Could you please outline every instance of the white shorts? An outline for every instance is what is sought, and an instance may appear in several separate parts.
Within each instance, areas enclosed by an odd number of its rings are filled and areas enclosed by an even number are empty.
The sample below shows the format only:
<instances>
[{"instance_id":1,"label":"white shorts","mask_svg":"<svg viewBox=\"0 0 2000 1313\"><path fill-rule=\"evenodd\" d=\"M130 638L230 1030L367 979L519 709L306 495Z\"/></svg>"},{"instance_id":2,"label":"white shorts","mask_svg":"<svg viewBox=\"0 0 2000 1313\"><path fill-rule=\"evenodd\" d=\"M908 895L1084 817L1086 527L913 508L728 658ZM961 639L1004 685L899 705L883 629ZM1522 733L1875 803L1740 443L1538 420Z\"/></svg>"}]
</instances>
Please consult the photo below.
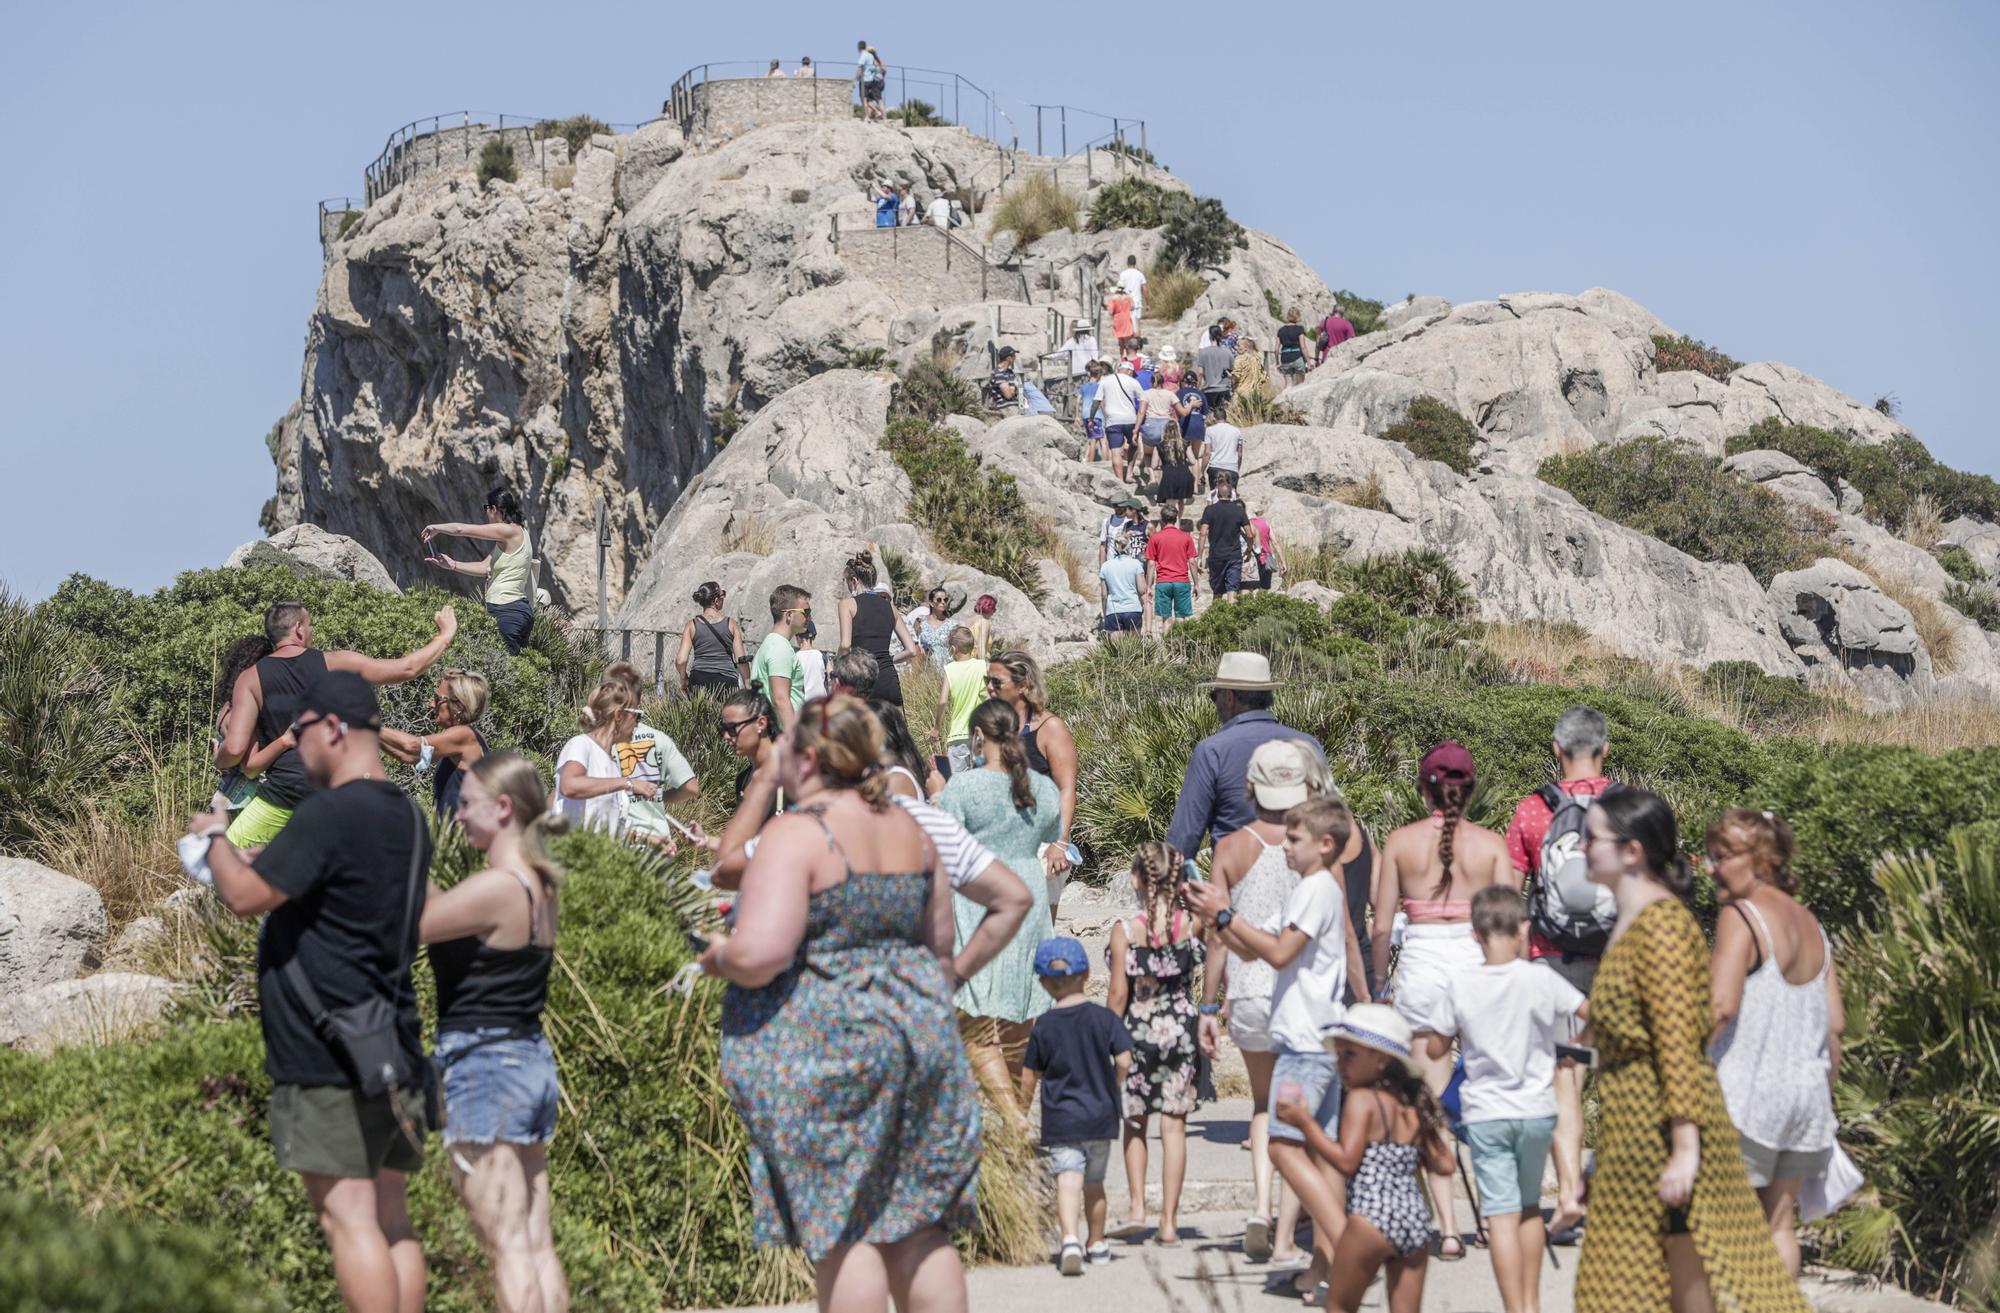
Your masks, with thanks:
<instances>
[{"instance_id":1,"label":"white shorts","mask_svg":"<svg viewBox=\"0 0 2000 1313\"><path fill-rule=\"evenodd\" d=\"M1405 927L1400 954L1391 986L1394 1007L1413 1029L1436 1031L1436 1017L1454 974L1480 966L1486 959L1469 922L1424 923L1415 921Z\"/></svg>"},{"instance_id":2,"label":"white shorts","mask_svg":"<svg viewBox=\"0 0 2000 1313\"><path fill-rule=\"evenodd\" d=\"M1228 1032L1239 1051L1261 1053L1274 1051L1276 1047L1270 1033L1272 1001L1269 997L1260 998L1230 999L1229 1010Z\"/></svg>"}]
</instances>

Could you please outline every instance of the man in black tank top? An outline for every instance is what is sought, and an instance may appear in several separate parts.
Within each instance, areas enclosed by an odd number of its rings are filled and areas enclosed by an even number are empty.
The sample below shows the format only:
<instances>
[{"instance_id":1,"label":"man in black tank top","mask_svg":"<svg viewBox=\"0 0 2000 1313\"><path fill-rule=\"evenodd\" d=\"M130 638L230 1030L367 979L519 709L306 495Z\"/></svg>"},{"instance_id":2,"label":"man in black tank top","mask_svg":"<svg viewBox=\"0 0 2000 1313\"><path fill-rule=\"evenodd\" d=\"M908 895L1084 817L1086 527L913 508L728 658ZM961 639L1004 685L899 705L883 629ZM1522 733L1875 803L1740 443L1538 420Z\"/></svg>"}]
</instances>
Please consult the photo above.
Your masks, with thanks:
<instances>
[{"instance_id":1,"label":"man in black tank top","mask_svg":"<svg viewBox=\"0 0 2000 1313\"><path fill-rule=\"evenodd\" d=\"M435 613L438 635L417 650L397 659L377 659L349 650L323 652L312 647L312 621L306 606L296 602L276 602L265 610L265 629L274 651L238 676L214 761L223 770L240 763L258 743L276 743L289 727L289 716L280 710L308 690L326 670L350 670L377 686L399 684L418 677L443 655L458 631L455 612L448 606ZM297 805L314 790L295 749L290 748L268 766L259 781L257 795L229 826L229 841L243 848L260 847L278 834Z\"/></svg>"}]
</instances>

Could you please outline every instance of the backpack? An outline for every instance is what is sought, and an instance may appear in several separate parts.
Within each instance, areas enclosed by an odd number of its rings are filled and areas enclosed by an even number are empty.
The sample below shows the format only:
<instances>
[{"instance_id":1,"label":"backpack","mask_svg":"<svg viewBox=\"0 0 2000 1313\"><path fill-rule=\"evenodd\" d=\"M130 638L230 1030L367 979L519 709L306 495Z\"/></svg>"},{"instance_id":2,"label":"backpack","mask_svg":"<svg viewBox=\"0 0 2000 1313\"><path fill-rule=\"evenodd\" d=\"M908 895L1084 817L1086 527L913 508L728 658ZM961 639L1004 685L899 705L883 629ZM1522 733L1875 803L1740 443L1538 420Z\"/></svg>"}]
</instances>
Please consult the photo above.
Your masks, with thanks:
<instances>
[{"instance_id":1,"label":"backpack","mask_svg":"<svg viewBox=\"0 0 2000 1313\"><path fill-rule=\"evenodd\" d=\"M1543 841L1534 886L1528 901L1531 928L1565 954L1600 958L1606 949L1616 917L1615 897L1607 887L1590 883L1587 876L1585 822L1590 806L1600 798L1622 790L1623 786L1613 783L1600 795L1572 795L1553 783L1535 791L1552 813Z\"/></svg>"}]
</instances>

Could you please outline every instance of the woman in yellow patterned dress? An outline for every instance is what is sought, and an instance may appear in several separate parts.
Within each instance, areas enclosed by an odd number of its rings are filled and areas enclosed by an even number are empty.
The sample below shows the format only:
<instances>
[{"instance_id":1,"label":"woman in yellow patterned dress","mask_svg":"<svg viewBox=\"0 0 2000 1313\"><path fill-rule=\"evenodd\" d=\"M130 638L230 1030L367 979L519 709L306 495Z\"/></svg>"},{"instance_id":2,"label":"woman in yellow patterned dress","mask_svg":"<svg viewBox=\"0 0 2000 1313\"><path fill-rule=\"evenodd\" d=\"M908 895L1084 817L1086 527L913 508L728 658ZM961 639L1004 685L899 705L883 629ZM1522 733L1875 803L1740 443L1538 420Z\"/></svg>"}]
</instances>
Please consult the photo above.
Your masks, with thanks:
<instances>
[{"instance_id":1,"label":"woman in yellow patterned dress","mask_svg":"<svg viewBox=\"0 0 2000 1313\"><path fill-rule=\"evenodd\" d=\"M1693 875L1679 848L1675 820L1669 805L1649 791L1631 789L1607 795L1590 809L1587 820L1589 878L1614 889L1619 914L1592 992L1590 1022L1602 1060L1595 1087L1600 1101L1588 1226L1573 1299L1577 1313L1807 1313L1799 1288L1781 1263L1737 1147L1737 1136L1704 1045L1711 1019L1708 951L1700 928L1686 905Z\"/></svg>"}]
</instances>

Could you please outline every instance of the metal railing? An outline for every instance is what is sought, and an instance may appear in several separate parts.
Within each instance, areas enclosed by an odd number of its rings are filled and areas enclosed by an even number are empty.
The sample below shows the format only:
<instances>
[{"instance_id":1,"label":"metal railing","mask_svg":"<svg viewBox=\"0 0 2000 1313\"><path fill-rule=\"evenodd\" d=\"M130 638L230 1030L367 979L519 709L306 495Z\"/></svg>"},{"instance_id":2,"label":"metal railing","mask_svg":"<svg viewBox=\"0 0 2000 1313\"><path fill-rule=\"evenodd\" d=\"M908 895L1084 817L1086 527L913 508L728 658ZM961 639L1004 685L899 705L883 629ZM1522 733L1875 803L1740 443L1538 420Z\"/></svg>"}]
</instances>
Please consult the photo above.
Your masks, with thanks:
<instances>
[{"instance_id":1,"label":"metal railing","mask_svg":"<svg viewBox=\"0 0 2000 1313\"><path fill-rule=\"evenodd\" d=\"M356 222L364 207L356 204L352 197L324 198L317 203L319 239L324 256L331 241L344 237L351 227L350 216L354 216Z\"/></svg>"},{"instance_id":2,"label":"metal railing","mask_svg":"<svg viewBox=\"0 0 2000 1313\"><path fill-rule=\"evenodd\" d=\"M679 680L672 664L672 656L678 649L681 632L646 628L577 626L573 631L580 636L599 642L608 658L636 663L649 681L656 695L679 694Z\"/></svg>"},{"instance_id":3,"label":"metal railing","mask_svg":"<svg viewBox=\"0 0 2000 1313\"><path fill-rule=\"evenodd\" d=\"M1052 154L1065 157L1075 153L1085 153L1094 148L1107 148L1108 143L1117 143L1111 149L1126 155L1133 130L1137 131L1139 155L1133 158L1143 160L1151 155L1147 147L1147 126L1145 120L1119 117L1071 106L1031 104L1036 116L1036 155L1051 154L1044 148L1045 137L1058 148ZM1072 116L1076 121L1077 135L1081 138L1090 133L1087 143L1073 152L1069 144Z\"/></svg>"},{"instance_id":4,"label":"metal railing","mask_svg":"<svg viewBox=\"0 0 2000 1313\"><path fill-rule=\"evenodd\" d=\"M892 265L902 263L906 244L918 244L909 246L912 257L924 249L921 243L941 241L946 273L968 265L980 271L980 300L993 300L996 288L1005 295L999 298L1033 304L1034 279L1025 268L1008 267L992 262L982 250L954 234L929 223L901 226L876 227L872 214L850 213L844 226L840 212L829 214L830 238L837 253L844 241L888 241ZM1045 262L1053 275L1053 261Z\"/></svg>"},{"instance_id":5,"label":"metal railing","mask_svg":"<svg viewBox=\"0 0 2000 1313\"><path fill-rule=\"evenodd\" d=\"M1016 145L1013 124L992 93L955 72L902 65L885 65L885 106L905 107L912 101L922 101L940 123L969 129L1001 144ZM694 89L711 80L769 78L769 60L710 61L687 69L671 86L662 113L685 125L694 118ZM860 103L852 55L829 61L813 56L814 79L851 87L854 103ZM780 68L789 78L796 68Z\"/></svg>"},{"instance_id":6,"label":"metal railing","mask_svg":"<svg viewBox=\"0 0 2000 1313\"><path fill-rule=\"evenodd\" d=\"M568 116L528 116L487 111L451 111L415 120L393 131L380 155L364 171L366 200L370 204L420 170L440 170L448 160L461 165L471 165L477 153L473 145L475 131L483 137L519 132L525 140L533 140L534 130L542 124L560 121ZM539 152L531 162L546 185L548 168ZM610 123L605 126L614 132L637 130L639 123ZM455 140L448 143L445 134L455 134ZM516 160L517 169L524 162Z\"/></svg>"}]
</instances>

